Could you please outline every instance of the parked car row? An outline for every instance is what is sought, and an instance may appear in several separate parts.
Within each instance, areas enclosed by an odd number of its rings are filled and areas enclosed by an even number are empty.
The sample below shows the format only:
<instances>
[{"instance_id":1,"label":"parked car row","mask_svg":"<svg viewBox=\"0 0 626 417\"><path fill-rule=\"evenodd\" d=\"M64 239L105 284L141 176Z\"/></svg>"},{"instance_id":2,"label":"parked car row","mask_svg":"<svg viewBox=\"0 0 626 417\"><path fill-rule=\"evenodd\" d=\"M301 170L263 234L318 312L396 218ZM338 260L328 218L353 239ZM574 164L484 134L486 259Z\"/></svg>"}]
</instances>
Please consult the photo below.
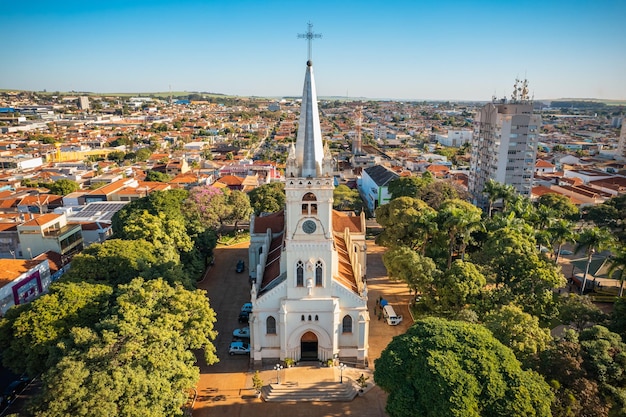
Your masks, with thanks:
<instances>
[{"instance_id":1,"label":"parked car row","mask_svg":"<svg viewBox=\"0 0 626 417\"><path fill-rule=\"evenodd\" d=\"M230 343L229 350L229 355L248 354L250 353L250 346L249 342L250 336L250 330L248 326L234 329L233 334L234 340ZM238 321L241 323L248 323L250 314L251 314L253 308L252 303L248 302L242 305L239 315Z\"/></svg>"}]
</instances>

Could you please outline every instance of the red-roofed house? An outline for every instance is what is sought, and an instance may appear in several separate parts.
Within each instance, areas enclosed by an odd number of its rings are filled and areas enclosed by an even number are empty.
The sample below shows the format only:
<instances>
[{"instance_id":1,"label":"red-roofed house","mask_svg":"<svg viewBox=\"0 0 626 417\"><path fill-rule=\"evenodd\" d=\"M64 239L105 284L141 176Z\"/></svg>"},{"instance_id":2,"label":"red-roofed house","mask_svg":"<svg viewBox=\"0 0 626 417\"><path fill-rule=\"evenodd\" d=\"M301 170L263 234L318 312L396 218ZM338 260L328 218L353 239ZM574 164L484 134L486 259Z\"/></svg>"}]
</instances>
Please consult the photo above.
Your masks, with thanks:
<instances>
[{"instance_id":1,"label":"red-roofed house","mask_svg":"<svg viewBox=\"0 0 626 417\"><path fill-rule=\"evenodd\" d=\"M47 290L51 280L50 268L48 260L0 259L0 316L4 315L11 306L28 303Z\"/></svg>"}]
</instances>

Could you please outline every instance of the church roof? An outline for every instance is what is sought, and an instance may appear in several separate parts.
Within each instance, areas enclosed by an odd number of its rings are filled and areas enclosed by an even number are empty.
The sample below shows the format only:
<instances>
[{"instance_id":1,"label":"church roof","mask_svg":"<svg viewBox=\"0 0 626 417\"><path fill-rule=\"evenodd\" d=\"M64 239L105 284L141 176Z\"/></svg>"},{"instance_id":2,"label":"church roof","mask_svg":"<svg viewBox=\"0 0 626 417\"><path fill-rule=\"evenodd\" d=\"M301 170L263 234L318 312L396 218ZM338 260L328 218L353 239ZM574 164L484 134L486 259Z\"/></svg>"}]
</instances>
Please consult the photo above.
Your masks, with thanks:
<instances>
[{"instance_id":1,"label":"church roof","mask_svg":"<svg viewBox=\"0 0 626 417\"><path fill-rule=\"evenodd\" d=\"M283 209L281 211L263 216L259 216L255 217L254 222L254 228L253 233L257 234L266 232L268 228L271 229L272 233L275 234L280 232L284 230L285 222L285 214Z\"/></svg>"},{"instance_id":2,"label":"church roof","mask_svg":"<svg viewBox=\"0 0 626 417\"><path fill-rule=\"evenodd\" d=\"M334 238L338 256L338 273L336 277L334 277L337 281L346 286L356 293L358 293L358 288L351 264L345 241L341 236L336 234Z\"/></svg>"},{"instance_id":3,"label":"church roof","mask_svg":"<svg viewBox=\"0 0 626 417\"><path fill-rule=\"evenodd\" d=\"M332 221L333 225L333 228L335 232L343 233L346 227L349 229L350 233L362 233L365 231L361 229L361 217L356 215L351 215L344 212L333 210L333 217Z\"/></svg>"},{"instance_id":4,"label":"church roof","mask_svg":"<svg viewBox=\"0 0 626 417\"><path fill-rule=\"evenodd\" d=\"M283 240L284 234L283 234L273 239L268 252L266 264L260 288L262 290L266 287L273 281L280 276L280 259L282 252Z\"/></svg>"},{"instance_id":5,"label":"church roof","mask_svg":"<svg viewBox=\"0 0 626 417\"><path fill-rule=\"evenodd\" d=\"M312 61L308 60L304 83L300 116L296 144L296 159L301 169L301 177L316 177L320 175L324 155L316 91L313 73Z\"/></svg>"}]
</instances>

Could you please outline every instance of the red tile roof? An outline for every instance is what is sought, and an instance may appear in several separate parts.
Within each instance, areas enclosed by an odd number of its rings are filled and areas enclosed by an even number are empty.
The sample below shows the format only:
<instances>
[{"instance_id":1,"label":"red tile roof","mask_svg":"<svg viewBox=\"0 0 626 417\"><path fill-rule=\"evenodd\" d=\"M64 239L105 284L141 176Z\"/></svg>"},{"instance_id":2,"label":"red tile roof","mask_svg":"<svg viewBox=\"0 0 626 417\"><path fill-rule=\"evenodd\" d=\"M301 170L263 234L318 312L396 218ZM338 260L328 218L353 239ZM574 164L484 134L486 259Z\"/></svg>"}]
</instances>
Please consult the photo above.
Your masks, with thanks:
<instances>
[{"instance_id":1,"label":"red tile roof","mask_svg":"<svg viewBox=\"0 0 626 417\"><path fill-rule=\"evenodd\" d=\"M266 232L268 228L271 229L272 233L275 234L280 232L284 230L285 222L285 214L283 209L281 211L267 215L263 216L256 216L254 220L254 228L253 233L259 234Z\"/></svg>"},{"instance_id":2,"label":"red tile roof","mask_svg":"<svg viewBox=\"0 0 626 417\"><path fill-rule=\"evenodd\" d=\"M352 268L344 239L338 235L335 235L334 239L336 248L338 255L338 275L334 277L337 281L346 286L356 293L358 289Z\"/></svg>"},{"instance_id":3,"label":"red tile roof","mask_svg":"<svg viewBox=\"0 0 626 417\"><path fill-rule=\"evenodd\" d=\"M2 271L2 275L0 277L0 288L3 287L38 265L42 262L41 261L35 260L9 259L0 259L0 271Z\"/></svg>"},{"instance_id":4,"label":"red tile roof","mask_svg":"<svg viewBox=\"0 0 626 417\"><path fill-rule=\"evenodd\" d=\"M332 216L333 227L334 231L340 233L344 232L345 228L349 229L350 233L364 233L364 230L361 230L361 216L353 215L335 210L333 210Z\"/></svg>"},{"instance_id":5,"label":"red tile roof","mask_svg":"<svg viewBox=\"0 0 626 417\"><path fill-rule=\"evenodd\" d=\"M554 168L555 166L549 162L541 159L537 159L535 167L538 168Z\"/></svg>"}]
</instances>

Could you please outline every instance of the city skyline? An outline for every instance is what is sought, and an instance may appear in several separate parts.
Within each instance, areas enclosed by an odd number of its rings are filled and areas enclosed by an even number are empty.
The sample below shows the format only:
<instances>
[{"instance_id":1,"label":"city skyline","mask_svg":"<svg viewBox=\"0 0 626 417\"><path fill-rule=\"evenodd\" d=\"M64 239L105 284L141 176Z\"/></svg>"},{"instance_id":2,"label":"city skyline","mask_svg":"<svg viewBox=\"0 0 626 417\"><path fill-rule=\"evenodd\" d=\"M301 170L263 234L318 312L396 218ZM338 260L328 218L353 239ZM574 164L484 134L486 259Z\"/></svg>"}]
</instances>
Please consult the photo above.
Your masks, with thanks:
<instances>
[{"instance_id":1,"label":"city skyline","mask_svg":"<svg viewBox=\"0 0 626 417\"><path fill-rule=\"evenodd\" d=\"M511 95L515 78L528 78L531 92L537 99L573 98L626 99L626 55L624 51L626 28L620 21L626 13L626 3L618 0L584 1L528 1L511 4L489 0L428 2L395 1L382 4L372 1L334 3L323 1L314 3L274 1L180 1L82 2L73 0L60 3L45 1L4 4L0 32L7 45L0 63L0 88L9 89L114 93L181 91L201 91L241 96L299 96L307 53L306 41L296 36L307 31L308 20L323 37L313 42L313 59L319 96L359 97L407 100L484 100Z\"/></svg>"}]
</instances>

